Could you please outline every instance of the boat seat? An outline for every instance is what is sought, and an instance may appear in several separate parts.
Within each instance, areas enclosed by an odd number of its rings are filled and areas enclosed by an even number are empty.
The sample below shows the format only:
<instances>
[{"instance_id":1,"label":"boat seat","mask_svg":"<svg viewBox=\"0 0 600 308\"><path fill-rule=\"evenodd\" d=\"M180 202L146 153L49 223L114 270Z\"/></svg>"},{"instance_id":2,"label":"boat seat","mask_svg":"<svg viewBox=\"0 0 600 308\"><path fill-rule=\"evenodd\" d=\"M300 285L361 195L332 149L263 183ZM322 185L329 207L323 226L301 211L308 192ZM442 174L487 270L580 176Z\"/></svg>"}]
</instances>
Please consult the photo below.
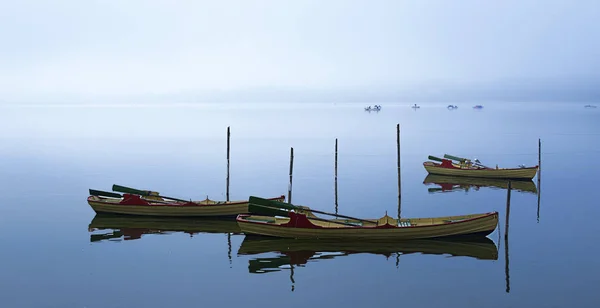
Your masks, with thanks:
<instances>
[{"instance_id":1,"label":"boat seat","mask_svg":"<svg viewBox=\"0 0 600 308\"><path fill-rule=\"evenodd\" d=\"M276 223L276 219L265 218L265 219L250 217L246 217L245 220L249 221L258 222L275 223Z\"/></svg>"},{"instance_id":2,"label":"boat seat","mask_svg":"<svg viewBox=\"0 0 600 308\"><path fill-rule=\"evenodd\" d=\"M363 226L362 222L358 222L354 221L345 220L344 223L356 226Z\"/></svg>"}]
</instances>

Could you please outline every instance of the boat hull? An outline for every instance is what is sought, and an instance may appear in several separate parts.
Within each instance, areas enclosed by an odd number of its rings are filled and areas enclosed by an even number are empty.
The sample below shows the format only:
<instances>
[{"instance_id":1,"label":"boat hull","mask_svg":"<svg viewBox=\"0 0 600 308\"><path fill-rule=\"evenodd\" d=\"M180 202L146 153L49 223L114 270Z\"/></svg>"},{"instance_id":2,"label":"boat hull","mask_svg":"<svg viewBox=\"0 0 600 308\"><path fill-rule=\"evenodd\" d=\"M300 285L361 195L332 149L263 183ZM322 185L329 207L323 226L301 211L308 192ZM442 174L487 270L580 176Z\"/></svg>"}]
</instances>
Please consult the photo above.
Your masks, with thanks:
<instances>
[{"instance_id":1,"label":"boat hull","mask_svg":"<svg viewBox=\"0 0 600 308\"><path fill-rule=\"evenodd\" d=\"M429 174L452 176L474 177L479 178L509 179L523 179L530 180L534 178L537 173L538 169L537 167L519 168L488 169L466 169L442 167L438 164L430 163L424 163L424 167Z\"/></svg>"},{"instance_id":2,"label":"boat hull","mask_svg":"<svg viewBox=\"0 0 600 308\"><path fill-rule=\"evenodd\" d=\"M494 231L498 223L498 212L483 214L431 218L436 220L445 219L449 220L462 219L457 221L435 224L417 224L401 227L388 224L377 226L360 226L326 227L316 226L311 219L299 214L290 213L290 221L283 223L268 222L274 217L262 216L239 215L236 219L243 233L248 234L288 238L306 239L310 238L329 239L385 240L401 240L460 237L485 237ZM411 221L425 221L429 218L409 219ZM309 220L308 224L300 220ZM298 221L293 221L301 216Z\"/></svg>"},{"instance_id":3,"label":"boat hull","mask_svg":"<svg viewBox=\"0 0 600 308\"><path fill-rule=\"evenodd\" d=\"M101 198L91 195L88 199L88 203L96 213L150 216L179 217L234 217L240 214L248 213L248 201L221 202L214 204L185 205L175 202L168 204L151 203L150 205L133 205L121 204L113 202L108 202L106 198ZM286 198L283 196L268 199L281 202Z\"/></svg>"}]
</instances>

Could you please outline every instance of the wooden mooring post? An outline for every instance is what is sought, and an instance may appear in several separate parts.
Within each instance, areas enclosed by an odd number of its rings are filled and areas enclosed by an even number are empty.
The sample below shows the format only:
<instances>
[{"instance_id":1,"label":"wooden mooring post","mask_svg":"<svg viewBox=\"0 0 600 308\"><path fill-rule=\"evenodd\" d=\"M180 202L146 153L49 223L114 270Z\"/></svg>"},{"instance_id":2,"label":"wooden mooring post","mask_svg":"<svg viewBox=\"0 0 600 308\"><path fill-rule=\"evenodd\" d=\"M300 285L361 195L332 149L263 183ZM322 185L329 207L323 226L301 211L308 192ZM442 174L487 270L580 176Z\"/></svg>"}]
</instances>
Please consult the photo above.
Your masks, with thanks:
<instances>
[{"instance_id":1,"label":"wooden mooring post","mask_svg":"<svg viewBox=\"0 0 600 308\"><path fill-rule=\"evenodd\" d=\"M288 195L288 204L291 204L292 198L292 188L293 170L293 166L294 154L293 147L291 147L290 158L289 180Z\"/></svg>"},{"instance_id":2,"label":"wooden mooring post","mask_svg":"<svg viewBox=\"0 0 600 308\"><path fill-rule=\"evenodd\" d=\"M401 158L400 151L400 126L401 125L397 124L397 153L397 162L398 182L398 219L402 218L401 217L401 165L400 156Z\"/></svg>"},{"instance_id":3,"label":"wooden mooring post","mask_svg":"<svg viewBox=\"0 0 600 308\"><path fill-rule=\"evenodd\" d=\"M230 128L228 125L227 132L227 167L226 186L226 201L227 201L231 200L229 198L230 170Z\"/></svg>"},{"instance_id":4,"label":"wooden mooring post","mask_svg":"<svg viewBox=\"0 0 600 308\"><path fill-rule=\"evenodd\" d=\"M337 215L338 211L338 140L336 137L335 142L335 157L334 162L335 160L334 167L334 188L335 208L335 212Z\"/></svg>"}]
</instances>

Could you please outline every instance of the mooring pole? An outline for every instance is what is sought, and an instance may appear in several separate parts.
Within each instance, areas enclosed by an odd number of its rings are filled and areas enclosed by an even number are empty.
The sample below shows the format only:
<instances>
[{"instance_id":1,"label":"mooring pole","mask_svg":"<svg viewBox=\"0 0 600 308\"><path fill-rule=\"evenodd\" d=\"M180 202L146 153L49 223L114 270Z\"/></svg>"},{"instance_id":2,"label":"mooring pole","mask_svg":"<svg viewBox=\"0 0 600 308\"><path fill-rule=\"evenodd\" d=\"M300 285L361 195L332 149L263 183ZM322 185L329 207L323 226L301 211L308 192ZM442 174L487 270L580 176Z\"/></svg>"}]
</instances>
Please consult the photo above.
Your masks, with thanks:
<instances>
[{"instance_id":1,"label":"mooring pole","mask_svg":"<svg viewBox=\"0 0 600 308\"><path fill-rule=\"evenodd\" d=\"M290 179L289 183L288 194L288 203L291 204L292 194L292 187L293 169L293 162L294 156L293 151L293 147L291 147L290 157L290 161L289 178Z\"/></svg>"},{"instance_id":2,"label":"mooring pole","mask_svg":"<svg viewBox=\"0 0 600 308\"><path fill-rule=\"evenodd\" d=\"M338 211L338 140L336 137L335 142L335 154L334 173L334 180L335 208L335 212L337 215Z\"/></svg>"},{"instance_id":3,"label":"mooring pole","mask_svg":"<svg viewBox=\"0 0 600 308\"><path fill-rule=\"evenodd\" d=\"M230 174L230 128L228 125L227 132L227 167L226 186L226 199L227 203L230 199L229 198L229 194Z\"/></svg>"},{"instance_id":4,"label":"mooring pole","mask_svg":"<svg viewBox=\"0 0 600 308\"><path fill-rule=\"evenodd\" d=\"M397 161L398 181L398 219L402 218L401 217L401 165L400 156L401 158L400 151L400 126L401 125L397 124Z\"/></svg>"}]
</instances>

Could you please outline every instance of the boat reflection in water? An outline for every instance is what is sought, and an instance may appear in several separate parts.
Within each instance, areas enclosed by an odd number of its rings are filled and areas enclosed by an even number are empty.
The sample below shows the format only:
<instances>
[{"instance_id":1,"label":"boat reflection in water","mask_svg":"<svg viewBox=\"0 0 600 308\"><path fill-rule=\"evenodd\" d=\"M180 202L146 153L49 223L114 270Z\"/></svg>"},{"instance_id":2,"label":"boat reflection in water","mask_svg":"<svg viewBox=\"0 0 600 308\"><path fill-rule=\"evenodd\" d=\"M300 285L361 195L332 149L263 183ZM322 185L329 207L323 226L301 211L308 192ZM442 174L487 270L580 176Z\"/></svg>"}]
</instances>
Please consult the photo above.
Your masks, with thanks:
<instances>
[{"instance_id":1,"label":"boat reflection in water","mask_svg":"<svg viewBox=\"0 0 600 308\"><path fill-rule=\"evenodd\" d=\"M469 177L433 175L431 174L426 176L423 182L424 185L432 184L436 184L441 187L427 188L430 193L442 192L461 191L467 192L471 189L478 190L482 187L486 187L498 189L508 189L508 180L504 179L479 178ZM535 184L532 180L511 180L511 189L517 191L537 194L538 190Z\"/></svg>"},{"instance_id":2,"label":"boat reflection in water","mask_svg":"<svg viewBox=\"0 0 600 308\"><path fill-rule=\"evenodd\" d=\"M239 234L241 231L235 220L226 220L214 218L188 218L166 217L135 216L111 214L96 214L89 225L88 232L95 232L103 230L109 230L109 232L90 235L90 242L94 242L110 240L110 241L131 240L139 239L145 234L168 234L177 232L190 234L190 236L200 233L210 233Z\"/></svg>"},{"instance_id":3,"label":"boat reflection in water","mask_svg":"<svg viewBox=\"0 0 600 308\"><path fill-rule=\"evenodd\" d=\"M498 249L495 243L488 237L445 239L411 240L390 242L370 241L327 240L311 239L294 239L278 238L255 235L246 235L238 251L238 255L253 255L271 253L276 253L280 255L273 257L259 257L249 260L248 268L249 272L259 274L290 269L290 279L292 283L292 292L294 288L294 281L293 276L294 266L304 267L307 263L363 253L382 255L386 257L396 256L396 267L399 263L399 255L415 253L469 257L481 260L498 260Z\"/></svg>"}]
</instances>

